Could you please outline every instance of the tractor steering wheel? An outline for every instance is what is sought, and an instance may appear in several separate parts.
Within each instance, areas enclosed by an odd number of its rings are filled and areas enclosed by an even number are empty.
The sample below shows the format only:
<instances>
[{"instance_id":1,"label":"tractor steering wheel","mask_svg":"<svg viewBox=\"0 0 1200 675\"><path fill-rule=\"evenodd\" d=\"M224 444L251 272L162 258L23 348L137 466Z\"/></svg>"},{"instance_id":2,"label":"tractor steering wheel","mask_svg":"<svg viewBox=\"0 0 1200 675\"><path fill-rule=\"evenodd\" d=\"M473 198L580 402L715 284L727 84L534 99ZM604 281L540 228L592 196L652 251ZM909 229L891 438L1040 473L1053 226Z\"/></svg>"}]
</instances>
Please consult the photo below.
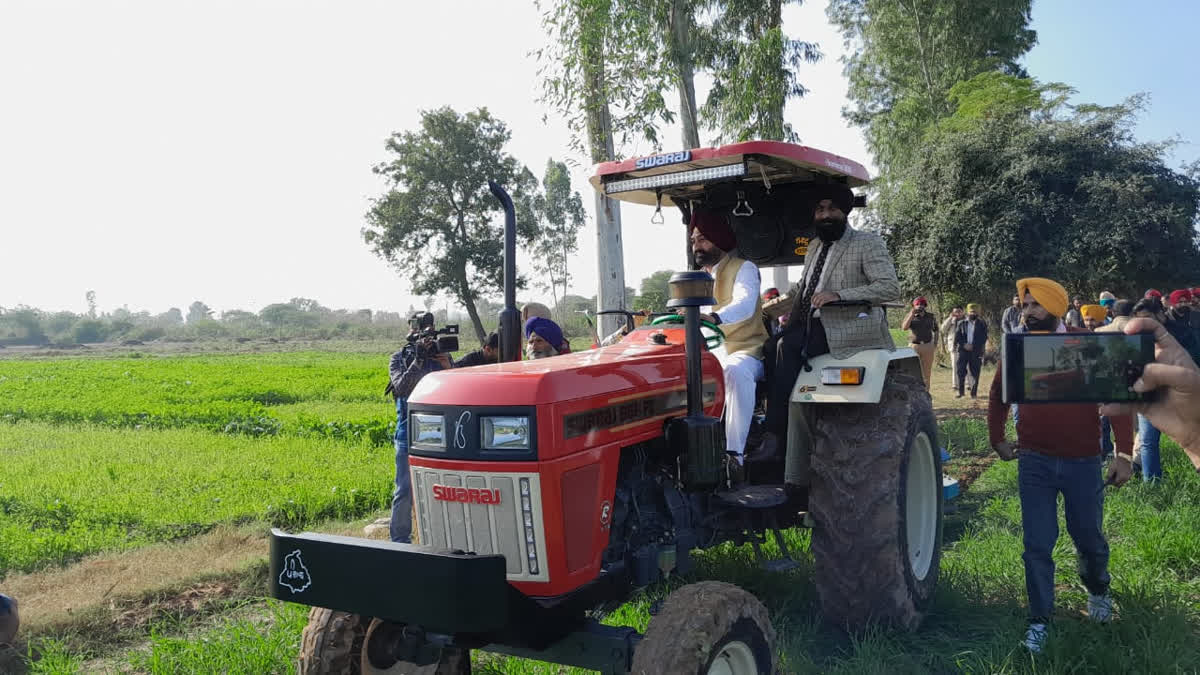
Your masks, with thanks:
<instances>
[{"instance_id":1,"label":"tractor steering wheel","mask_svg":"<svg viewBox=\"0 0 1200 675\"><path fill-rule=\"evenodd\" d=\"M715 349L725 342L726 337L722 330L715 324L701 319L699 323L703 327L709 329L714 334L704 336L706 348L710 351ZM685 321L685 316L678 314L669 314L656 317L651 321L651 325L672 324L683 324Z\"/></svg>"}]
</instances>

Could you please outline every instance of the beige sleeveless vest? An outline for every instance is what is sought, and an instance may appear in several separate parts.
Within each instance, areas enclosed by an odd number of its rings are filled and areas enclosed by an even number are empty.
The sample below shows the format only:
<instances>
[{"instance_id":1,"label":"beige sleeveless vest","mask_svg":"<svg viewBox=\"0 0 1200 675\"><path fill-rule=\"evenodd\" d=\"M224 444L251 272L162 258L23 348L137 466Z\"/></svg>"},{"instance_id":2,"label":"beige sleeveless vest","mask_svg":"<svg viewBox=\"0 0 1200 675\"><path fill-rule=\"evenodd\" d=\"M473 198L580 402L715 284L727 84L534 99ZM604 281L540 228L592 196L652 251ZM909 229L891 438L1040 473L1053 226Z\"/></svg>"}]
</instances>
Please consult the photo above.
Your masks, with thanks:
<instances>
[{"instance_id":1,"label":"beige sleeveless vest","mask_svg":"<svg viewBox=\"0 0 1200 675\"><path fill-rule=\"evenodd\" d=\"M720 326L726 337L725 348L729 354L744 352L761 359L763 345L769 336L762 320L762 298L756 292L754 313L744 321L729 323L723 322ZM716 307L724 306L732 300L733 286L741 266L747 262L743 259L726 254L717 270L714 287L714 295L717 302Z\"/></svg>"}]
</instances>

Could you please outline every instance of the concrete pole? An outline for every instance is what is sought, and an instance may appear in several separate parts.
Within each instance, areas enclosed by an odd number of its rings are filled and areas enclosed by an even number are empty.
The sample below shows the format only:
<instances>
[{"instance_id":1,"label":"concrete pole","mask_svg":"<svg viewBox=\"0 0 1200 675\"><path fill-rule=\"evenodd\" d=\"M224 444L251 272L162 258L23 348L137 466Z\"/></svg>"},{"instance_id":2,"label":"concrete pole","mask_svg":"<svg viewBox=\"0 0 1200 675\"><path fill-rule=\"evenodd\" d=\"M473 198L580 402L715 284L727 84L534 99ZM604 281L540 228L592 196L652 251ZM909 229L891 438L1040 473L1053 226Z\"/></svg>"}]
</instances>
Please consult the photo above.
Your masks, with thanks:
<instances>
[{"instance_id":1,"label":"concrete pole","mask_svg":"<svg viewBox=\"0 0 1200 675\"><path fill-rule=\"evenodd\" d=\"M625 307L625 277L624 273L622 227L619 202L610 199L601 192L597 191L595 197L595 208L597 231L597 257L599 278L597 304L597 311L609 309L632 309ZM597 317L600 328L599 335L602 339L624 324L624 319L618 315L605 315Z\"/></svg>"}]
</instances>

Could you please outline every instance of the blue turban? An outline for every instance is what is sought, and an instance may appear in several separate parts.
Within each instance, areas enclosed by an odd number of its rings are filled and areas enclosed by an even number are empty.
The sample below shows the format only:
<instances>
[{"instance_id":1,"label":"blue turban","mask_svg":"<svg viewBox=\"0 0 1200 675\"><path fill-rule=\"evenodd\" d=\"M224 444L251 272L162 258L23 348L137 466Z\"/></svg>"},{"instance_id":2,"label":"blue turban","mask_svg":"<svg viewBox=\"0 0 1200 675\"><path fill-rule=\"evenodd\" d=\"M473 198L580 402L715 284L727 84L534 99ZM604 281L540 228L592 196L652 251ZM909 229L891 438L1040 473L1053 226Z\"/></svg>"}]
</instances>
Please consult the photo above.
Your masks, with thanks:
<instances>
[{"instance_id":1,"label":"blue turban","mask_svg":"<svg viewBox=\"0 0 1200 675\"><path fill-rule=\"evenodd\" d=\"M556 349L560 348L563 342L563 334L561 328L552 320L540 317L530 317L526 322L524 328L524 334L527 341L532 332L536 334L547 341L552 346Z\"/></svg>"}]
</instances>

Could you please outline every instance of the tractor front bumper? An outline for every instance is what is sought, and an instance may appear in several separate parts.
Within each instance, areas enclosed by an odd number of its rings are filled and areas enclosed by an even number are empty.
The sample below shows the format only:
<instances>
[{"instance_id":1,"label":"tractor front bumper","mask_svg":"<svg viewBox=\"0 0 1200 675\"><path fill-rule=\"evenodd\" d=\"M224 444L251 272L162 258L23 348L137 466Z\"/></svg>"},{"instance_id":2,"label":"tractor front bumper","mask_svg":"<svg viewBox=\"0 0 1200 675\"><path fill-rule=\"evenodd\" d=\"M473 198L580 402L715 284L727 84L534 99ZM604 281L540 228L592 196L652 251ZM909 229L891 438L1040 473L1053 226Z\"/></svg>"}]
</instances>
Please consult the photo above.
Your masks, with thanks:
<instances>
[{"instance_id":1,"label":"tractor front bumper","mask_svg":"<svg viewBox=\"0 0 1200 675\"><path fill-rule=\"evenodd\" d=\"M270 595L278 599L421 626L427 631L448 634L487 634L502 631L512 619L514 592L519 604L524 597L507 583L504 556L452 553L421 546L349 537L309 533L291 534L273 528L270 537Z\"/></svg>"}]
</instances>

